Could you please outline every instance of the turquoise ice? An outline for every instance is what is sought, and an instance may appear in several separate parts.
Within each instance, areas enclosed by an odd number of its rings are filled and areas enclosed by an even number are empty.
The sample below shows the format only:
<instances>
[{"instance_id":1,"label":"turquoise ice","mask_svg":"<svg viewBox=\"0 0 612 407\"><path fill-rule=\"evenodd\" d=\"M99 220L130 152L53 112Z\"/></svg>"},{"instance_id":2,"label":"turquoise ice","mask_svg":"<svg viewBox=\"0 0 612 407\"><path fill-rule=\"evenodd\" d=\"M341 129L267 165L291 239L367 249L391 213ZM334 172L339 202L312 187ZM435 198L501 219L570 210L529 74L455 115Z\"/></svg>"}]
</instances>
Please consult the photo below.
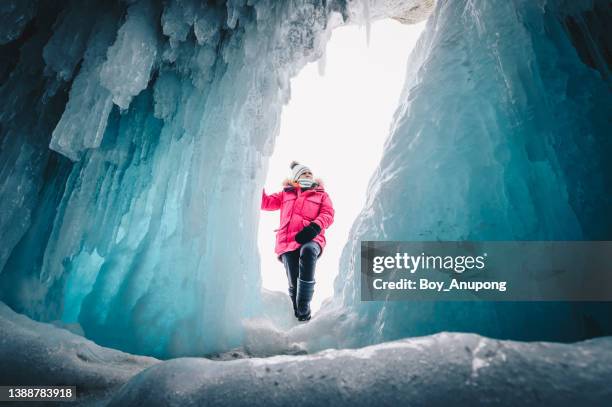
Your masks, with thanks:
<instances>
[{"instance_id":1,"label":"turquoise ice","mask_svg":"<svg viewBox=\"0 0 612 407\"><path fill-rule=\"evenodd\" d=\"M242 346L253 339L252 317L271 316L269 294L262 295L256 238L261 188L278 131L281 109L291 96L289 80L308 62L321 58L333 27L346 23L368 24L373 19L391 16L409 24L429 16L427 27L409 59L404 88L380 164L370 180L368 202L354 224L340 263L334 298L308 326L287 335L288 341L305 342L312 349L328 346L349 347L447 330L468 331L501 338L574 340L612 332L609 304L360 303L355 270L359 270L359 240L610 240L612 227L612 147L609 135L611 111L609 44L605 29L610 13L606 1L478 0L438 1L432 12L432 1L219 1L215 7L198 0L85 1L78 2L6 1L0 7L0 43L4 57L0 63L0 232L0 298L15 310L41 321L61 320L67 324L79 323L87 337L104 346L160 357L209 354Z\"/></svg>"}]
</instances>

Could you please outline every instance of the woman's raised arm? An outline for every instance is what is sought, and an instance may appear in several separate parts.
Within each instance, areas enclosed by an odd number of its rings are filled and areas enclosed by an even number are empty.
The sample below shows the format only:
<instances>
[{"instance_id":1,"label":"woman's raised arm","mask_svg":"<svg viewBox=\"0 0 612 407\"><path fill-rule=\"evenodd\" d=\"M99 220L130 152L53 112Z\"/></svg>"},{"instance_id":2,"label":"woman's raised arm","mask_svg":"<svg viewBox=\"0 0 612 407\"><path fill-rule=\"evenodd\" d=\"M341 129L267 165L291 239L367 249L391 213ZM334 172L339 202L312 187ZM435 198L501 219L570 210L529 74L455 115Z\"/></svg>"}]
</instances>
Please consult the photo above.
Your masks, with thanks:
<instances>
[{"instance_id":1,"label":"woman's raised arm","mask_svg":"<svg viewBox=\"0 0 612 407\"><path fill-rule=\"evenodd\" d=\"M277 210L280 208L282 200L281 195L283 191L268 195L265 192L265 187L262 191L262 195L261 208L262 210L271 211Z\"/></svg>"}]
</instances>

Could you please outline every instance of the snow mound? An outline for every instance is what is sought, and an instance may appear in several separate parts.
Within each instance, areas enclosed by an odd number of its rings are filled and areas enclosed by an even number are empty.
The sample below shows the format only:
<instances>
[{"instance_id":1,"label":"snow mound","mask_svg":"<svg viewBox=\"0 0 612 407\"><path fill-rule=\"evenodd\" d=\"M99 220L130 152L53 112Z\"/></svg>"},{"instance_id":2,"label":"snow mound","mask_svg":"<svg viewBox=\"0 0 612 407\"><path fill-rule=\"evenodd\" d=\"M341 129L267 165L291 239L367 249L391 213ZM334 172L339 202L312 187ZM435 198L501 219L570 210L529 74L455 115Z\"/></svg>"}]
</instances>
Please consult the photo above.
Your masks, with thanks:
<instances>
[{"instance_id":1,"label":"snow mound","mask_svg":"<svg viewBox=\"0 0 612 407\"><path fill-rule=\"evenodd\" d=\"M1 384L76 385L79 405L114 406L262 405L269 406L302 405L366 406L375 405L481 405L512 406L516 405L603 406L612 398L612 336L571 344L493 340L475 334L447 333L388 342L357 349L329 349L310 355L291 356L287 355L226 361L218 361L202 358L180 358L161 362L153 358L136 356L96 345L90 341L49 324L35 322L0 303L0 380Z\"/></svg>"},{"instance_id":2,"label":"snow mound","mask_svg":"<svg viewBox=\"0 0 612 407\"><path fill-rule=\"evenodd\" d=\"M0 301L0 385L72 385L77 387L77 394L81 403L90 403L108 397L135 374L159 361L153 358L133 355L112 349L101 347L89 340L53 325L37 322L14 312Z\"/></svg>"},{"instance_id":3,"label":"snow mound","mask_svg":"<svg viewBox=\"0 0 612 407\"><path fill-rule=\"evenodd\" d=\"M526 343L488 339L475 334L441 333L431 336L407 339L351 350L326 350L313 355L297 356L279 356L263 359L248 359L220 362L191 358L176 359L159 364L137 375L111 401L110 406L259 405L271 406L302 405L366 406L377 405L470 405L529 406L544 405L567 406L580 405L603 406L612 396L609 383L612 378L612 338L603 338L572 344L536 342Z\"/></svg>"}]
</instances>

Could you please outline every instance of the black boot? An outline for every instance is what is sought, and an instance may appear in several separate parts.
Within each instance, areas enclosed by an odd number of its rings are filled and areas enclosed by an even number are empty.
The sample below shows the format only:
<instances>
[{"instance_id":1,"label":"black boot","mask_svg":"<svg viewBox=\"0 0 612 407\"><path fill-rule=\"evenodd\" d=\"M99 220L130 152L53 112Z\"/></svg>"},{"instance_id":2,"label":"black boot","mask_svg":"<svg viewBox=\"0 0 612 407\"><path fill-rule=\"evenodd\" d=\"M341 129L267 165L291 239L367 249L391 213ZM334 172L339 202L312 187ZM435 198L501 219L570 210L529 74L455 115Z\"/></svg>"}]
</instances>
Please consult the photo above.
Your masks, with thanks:
<instances>
[{"instance_id":1,"label":"black boot","mask_svg":"<svg viewBox=\"0 0 612 407\"><path fill-rule=\"evenodd\" d=\"M314 291L314 287L315 281L305 281L298 278L297 281L297 296L296 300L297 304L297 317L299 321L306 321L310 320L311 316L310 302L313 296Z\"/></svg>"},{"instance_id":2,"label":"black boot","mask_svg":"<svg viewBox=\"0 0 612 407\"><path fill-rule=\"evenodd\" d=\"M298 316L297 312L296 293L296 288L294 287L289 287L288 291L292 304L294 312L295 317L297 318Z\"/></svg>"}]
</instances>

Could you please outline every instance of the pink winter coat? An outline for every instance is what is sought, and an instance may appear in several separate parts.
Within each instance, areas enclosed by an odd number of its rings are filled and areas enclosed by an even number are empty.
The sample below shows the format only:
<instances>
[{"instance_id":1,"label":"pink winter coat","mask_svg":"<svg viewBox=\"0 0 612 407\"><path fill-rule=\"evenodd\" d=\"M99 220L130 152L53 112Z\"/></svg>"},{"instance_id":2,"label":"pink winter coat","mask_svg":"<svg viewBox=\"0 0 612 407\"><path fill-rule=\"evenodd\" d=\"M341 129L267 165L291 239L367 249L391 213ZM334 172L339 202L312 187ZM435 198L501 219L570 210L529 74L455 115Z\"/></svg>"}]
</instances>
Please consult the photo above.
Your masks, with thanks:
<instances>
[{"instance_id":1,"label":"pink winter coat","mask_svg":"<svg viewBox=\"0 0 612 407\"><path fill-rule=\"evenodd\" d=\"M334 211L331 199L325 191L321 179L314 179L319 185L312 189L302 190L298 183L286 179L283 183L284 187L282 191L269 195L262 191L261 209L269 211L280 210L280 225L276 232L276 241L275 252L280 262L280 254L300 248L301 244L295 241L295 235L311 222L315 222L321 227L321 231L313 240L321 246L321 255L326 243L324 232L333 223Z\"/></svg>"}]
</instances>

